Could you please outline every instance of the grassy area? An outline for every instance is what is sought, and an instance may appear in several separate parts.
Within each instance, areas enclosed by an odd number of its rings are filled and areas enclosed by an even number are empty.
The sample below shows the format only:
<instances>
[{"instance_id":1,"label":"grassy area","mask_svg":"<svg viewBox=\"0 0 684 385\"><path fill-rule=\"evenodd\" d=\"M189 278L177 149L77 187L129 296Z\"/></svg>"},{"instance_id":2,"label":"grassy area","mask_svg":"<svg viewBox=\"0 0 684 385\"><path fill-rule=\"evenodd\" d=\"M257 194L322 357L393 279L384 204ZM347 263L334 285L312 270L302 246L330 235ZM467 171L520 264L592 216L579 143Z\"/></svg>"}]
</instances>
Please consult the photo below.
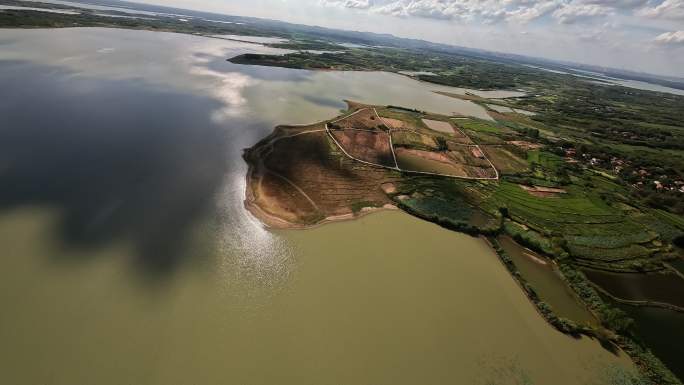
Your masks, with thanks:
<instances>
[{"instance_id":1,"label":"grassy area","mask_svg":"<svg viewBox=\"0 0 684 385\"><path fill-rule=\"evenodd\" d=\"M497 232L501 225L501 215L488 215L475 206L462 198L465 185L453 179L422 177L405 178L399 185L397 193L393 195L395 202L404 210L423 219L429 220L447 228L472 234L493 233Z\"/></svg>"},{"instance_id":2,"label":"grassy area","mask_svg":"<svg viewBox=\"0 0 684 385\"><path fill-rule=\"evenodd\" d=\"M535 150L527 152L527 161L534 165L538 165L548 170L553 171L557 171L564 162L563 158L557 155L547 152L539 150Z\"/></svg>"},{"instance_id":3,"label":"grassy area","mask_svg":"<svg viewBox=\"0 0 684 385\"><path fill-rule=\"evenodd\" d=\"M409 131L398 131L392 133L392 139L394 146L399 147L411 148L416 149L429 151L438 149L438 145L432 137L427 135Z\"/></svg>"},{"instance_id":4,"label":"grassy area","mask_svg":"<svg viewBox=\"0 0 684 385\"><path fill-rule=\"evenodd\" d=\"M669 252L670 248L665 245L676 231L652 215L639 211L638 217L642 220L637 220L633 212L628 212L607 203L597 195L586 193L578 186L571 186L567 188L568 193L552 198L535 196L522 189L519 185L505 181L496 186L483 187L489 192L480 206L490 213L503 212L512 220L506 223L504 230L523 243L552 256L569 256L582 265L618 270L640 271L660 268L660 262ZM661 234L655 231L655 227L647 225L649 221L669 230Z\"/></svg>"},{"instance_id":5,"label":"grassy area","mask_svg":"<svg viewBox=\"0 0 684 385\"><path fill-rule=\"evenodd\" d=\"M501 146L485 146L487 145L481 147L490 160L499 171L501 174L515 174L524 173L529 171L529 164L526 160L519 157L510 146L508 148Z\"/></svg>"},{"instance_id":6,"label":"grassy area","mask_svg":"<svg viewBox=\"0 0 684 385\"><path fill-rule=\"evenodd\" d=\"M407 123L408 128L427 128L422 121L423 114L418 112L408 110L389 107L384 107L376 109L379 116L394 119L401 120Z\"/></svg>"},{"instance_id":7,"label":"grassy area","mask_svg":"<svg viewBox=\"0 0 684 385\"><path fill-rule=\"evenodd\" d=\"M492 133L496 134L501 132L501 128L496 125L482 120L476 119L460 119L455 122L460 128L477 132Z\"/></svg>"}]
</instances>

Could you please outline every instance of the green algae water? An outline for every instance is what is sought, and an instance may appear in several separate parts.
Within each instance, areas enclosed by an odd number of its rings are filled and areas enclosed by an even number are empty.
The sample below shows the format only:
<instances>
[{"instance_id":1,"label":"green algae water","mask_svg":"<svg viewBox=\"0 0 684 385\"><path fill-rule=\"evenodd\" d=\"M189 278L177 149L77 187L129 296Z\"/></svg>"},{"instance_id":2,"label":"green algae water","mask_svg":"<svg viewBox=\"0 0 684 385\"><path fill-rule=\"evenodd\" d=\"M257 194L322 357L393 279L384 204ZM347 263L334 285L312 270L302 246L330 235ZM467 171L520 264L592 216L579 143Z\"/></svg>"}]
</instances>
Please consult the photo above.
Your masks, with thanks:
<instances>
[{"instance_id":1,"label":"green algae water","mask_svg":"<svg viewBox=\"0 0 684 385\"><path fill-rule=\"evenodd\" d=\"M257 45L167 33L81 28L53 30L1 30L0 60L0 224L0 384L247 384L607 384L620 370L633 370L627 357L606 352L595 340L566 337L545 323L485 243L397 212L380 212L355 221L336 223L304 231L267 231L243 208L246 167L240 154L281 123L306 123L336 115L345 98L388 104L411 104L439 112L478 107L432 93L430 86L401 76L378 73L328 73L233 65L224 59L240 53L272 51Z\"/></svg>"}]
</instances>

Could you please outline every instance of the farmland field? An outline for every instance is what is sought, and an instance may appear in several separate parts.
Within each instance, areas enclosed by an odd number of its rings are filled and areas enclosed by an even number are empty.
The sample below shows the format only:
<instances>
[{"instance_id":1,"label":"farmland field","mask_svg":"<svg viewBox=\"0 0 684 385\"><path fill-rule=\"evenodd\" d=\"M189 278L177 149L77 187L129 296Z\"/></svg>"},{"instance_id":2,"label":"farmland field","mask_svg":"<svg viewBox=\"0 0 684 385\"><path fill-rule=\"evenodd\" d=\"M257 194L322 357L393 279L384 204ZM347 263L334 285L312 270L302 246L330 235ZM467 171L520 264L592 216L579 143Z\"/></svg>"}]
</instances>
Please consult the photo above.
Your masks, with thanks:
<instances>
[{"instance_id":1,"label":"farmland field","mask_svg":"<svg viewBox=\"0 0 684 385\"><path fill-rule=\"evenodd\" d=\"M370 163L377 164L389 167L396 167L392 154L389 136L386 132L380 130L373 132L351 129L343 129L341 130L330 130L331 134L347 153L353 157Z\"/></svg>"},{"instance_id":2,"label":"farmland field","mask_svg":"<svg viewBox=\"0 0 684 385\"><path fill-rule=\"evenodd\" d=\"M510 174L529 171L529 167L528 162L515 154L513 152L502 146L491 146L483 145L482 148L489 159L500 172L504 174Z\"/></svg>"},{"instance_id":3,"label":"farmland field","mask_svg":"<svg viewBox=\"0 0 684 385\"><path fill-rule=\"evenodd\" d=\"M468 130L479 132L489 133L493 133L495 134L500 132L501 128L497 127L497 125L493 123L475 119L460 119L455 121L457 125L463 129Z\"/></svg>"},{"instance_id":4,"label":"farmland field","mask_svg":"<svg viewBox=\"0 0 684 385\"><path fill-rule=\"evenodd\" d=\"M469 176L464 165L459 164L452 161L446 156L431 152L419 150L412 150L401 148L396 149L397 162L400 168L405 170L434 173L463 177Z\"/></svg>"}]
</instances>

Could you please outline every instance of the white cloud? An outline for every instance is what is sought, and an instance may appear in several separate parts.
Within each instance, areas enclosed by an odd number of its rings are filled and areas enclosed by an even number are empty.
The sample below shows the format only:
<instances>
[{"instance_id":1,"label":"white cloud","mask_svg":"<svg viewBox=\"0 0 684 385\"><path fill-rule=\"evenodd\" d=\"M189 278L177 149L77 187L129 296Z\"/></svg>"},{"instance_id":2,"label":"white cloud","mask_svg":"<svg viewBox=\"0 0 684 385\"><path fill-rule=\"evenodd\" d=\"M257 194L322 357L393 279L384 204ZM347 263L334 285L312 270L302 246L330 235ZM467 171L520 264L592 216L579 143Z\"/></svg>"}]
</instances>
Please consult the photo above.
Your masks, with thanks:
<instances>
[{"instance_id":1,"label":"white cloud","mask_svg":"<svg viewBox=\"0 0 684 385\"><path fill-rule=\"evenodd\" d=\"M399 17L417 17L431 19L468 21L484 23L492 23L502 21L517 23L529 23L551 14L558 23L568 24L589 19L612 15L616 10L625 11L641 7L649 0L319 0L322 5L371 10L371 12ZM680 2L684 0L673 0Z\"/></svg>"},{"instance_id":2,"label":"white cloud","mask_svg":"<svg viewBox=\"0 0 684 385\"><path fill-rule=\"evenodd\" d=\"M525 23L543 16L560 6L562 0L396 0L384 1L378 0L375 5L371 5L371 9L378 13L401 17L408 17L413 16L427 18L453 20L476 21L487 23L505 20Z\"/></svg>"},{"instance_id":3,"label":"white cloud","mask_svg":"<svg viewBox=\"0 0 684 385\"><path fill-rule=\"evenodd\" d=\"M684 0L665 0L657 6L645 7L637 13L638 15L650 18L658 18L676 20L684 20Z\"/></svg>"},{"instance_id":4,"label":"white cloud","mask_svg":"<svg viewBox=\"0 0 684 385\"><path fill-rule=\"evenodd\" d=\"M560 3L555 1L541 1L531 6L521 6L514 10L509 12L507 19L510 21L514 21L523 23L527 23L540 18L557 9L560 5Z\"/></svg>"},{"instance_id":5,"label":"white cloud","mask_svg":"<svg viewBox=\"0 0 684 385\"><path fill-rule=\"evenodd\" d=\"M369 0L321 0L321 4L328 6L334 6L347 8L362 9L367 9L371 7L371 4Z\"/></svg>"},{"instance_id":6,"label":"white cloud","mask_svg":"<svg viewBox=\"0 0 684 385\"><path fill-rule=\"evenodd\" d=\"M667 32L662 34L658 36L654 39L656 43L668 45L684 45L684 31L679 31Z\"/></svg>"},{"instance_id":7,"label":"white cloud","mask_svg":"<svg viewBox=\"0 0 684 385\"><path fill-rule=\"evenodd\" d=\"M621 9L630 10L635 9L649 3L650 0L576 0L575 3L580 4L591 4L600 5L617 9Z\"/></svg>"},{"instance_id":8,"label":"white cloud","mask_svg":"<svg viewBox=\"0 0 684 385\"><path fill-rule=\"evenodd\" d=\"M570 3L557 10L551 15L561 23L565 24L569 24L588 19L598 17L612 15L612 8L596 4L588 4Z\"/></svg>"},{"instance_id":9,"label":"white cloud","mask_svg":"<svg viewBox=\"0 0 684 385\"><path fill-rule=\"evenodd\" d=\"M318 0L320 5L371 11L371 13L382 14L405 18L416 17L429 19L452 20L491 23L502 21L516 23L528 23L545 18L550 15L550 19L562 24L568 24L611 16L618 14L629 16L678 20L684 20L684 0Z\"/></svg>"}]
</instances>

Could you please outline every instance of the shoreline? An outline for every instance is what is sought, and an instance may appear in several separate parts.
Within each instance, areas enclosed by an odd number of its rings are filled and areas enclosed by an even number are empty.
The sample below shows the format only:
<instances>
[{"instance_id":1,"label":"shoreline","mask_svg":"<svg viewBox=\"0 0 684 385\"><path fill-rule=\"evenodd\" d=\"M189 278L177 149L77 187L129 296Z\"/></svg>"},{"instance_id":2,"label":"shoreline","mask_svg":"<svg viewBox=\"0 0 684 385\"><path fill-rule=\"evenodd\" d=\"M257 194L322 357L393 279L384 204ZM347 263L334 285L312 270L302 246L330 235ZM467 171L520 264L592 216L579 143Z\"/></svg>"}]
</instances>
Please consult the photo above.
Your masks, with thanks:
<instances>
[{"instance_id":1,"label":"shoreline","mask_svg":"<svg viewBox=\"0 0 684 385\"><path fill-rule=\"evenodd\" d=\"M315 228L332 223L356 220L361 218L367 215L383 211L402 211L396 205L386 204L381 207L363 207L359 212L329 216L315 223L309 225L296 223L291 222L268 212L261 207L255 200L250 187L252 182L252 170L250 166L246 176L247 189L243 207L260 222L265 228L280 230L306 230Z\"/></svg>"},{"instance_id":2,"label":"shoreline","mask_svg":"<svg viewBox=\"0 0 684 385\"><path fill-rule=\"evenodd\" d=\"M255 176L256 166L247 160L248 168L245 178L245 198L243 204L244 208L261 223L264 227L273 229L294 230L304 230L313 228L324 225L329 223L347 221L357 219L372 213L387 210L400 210L397 206L391 203L387 203L380 207L363 207L359 211L327 216L317 222L310 224L295 223L267 211L258 202L254 194L253 187L259 183L258 176ZM314 131L306 131L295 134L291 136L279 137L277 132L282 129L293 128L304 128L313 126L317 123L312 124L282 125L277 126L271 134L260 142L254 145L253 149L264 142L270 145L279 140L288 137L296 136ZM253 156L260 157L262 152L258 151ZM261 160L258 161L259 167L264 167Z\"/></svg>"}]
</instances>

